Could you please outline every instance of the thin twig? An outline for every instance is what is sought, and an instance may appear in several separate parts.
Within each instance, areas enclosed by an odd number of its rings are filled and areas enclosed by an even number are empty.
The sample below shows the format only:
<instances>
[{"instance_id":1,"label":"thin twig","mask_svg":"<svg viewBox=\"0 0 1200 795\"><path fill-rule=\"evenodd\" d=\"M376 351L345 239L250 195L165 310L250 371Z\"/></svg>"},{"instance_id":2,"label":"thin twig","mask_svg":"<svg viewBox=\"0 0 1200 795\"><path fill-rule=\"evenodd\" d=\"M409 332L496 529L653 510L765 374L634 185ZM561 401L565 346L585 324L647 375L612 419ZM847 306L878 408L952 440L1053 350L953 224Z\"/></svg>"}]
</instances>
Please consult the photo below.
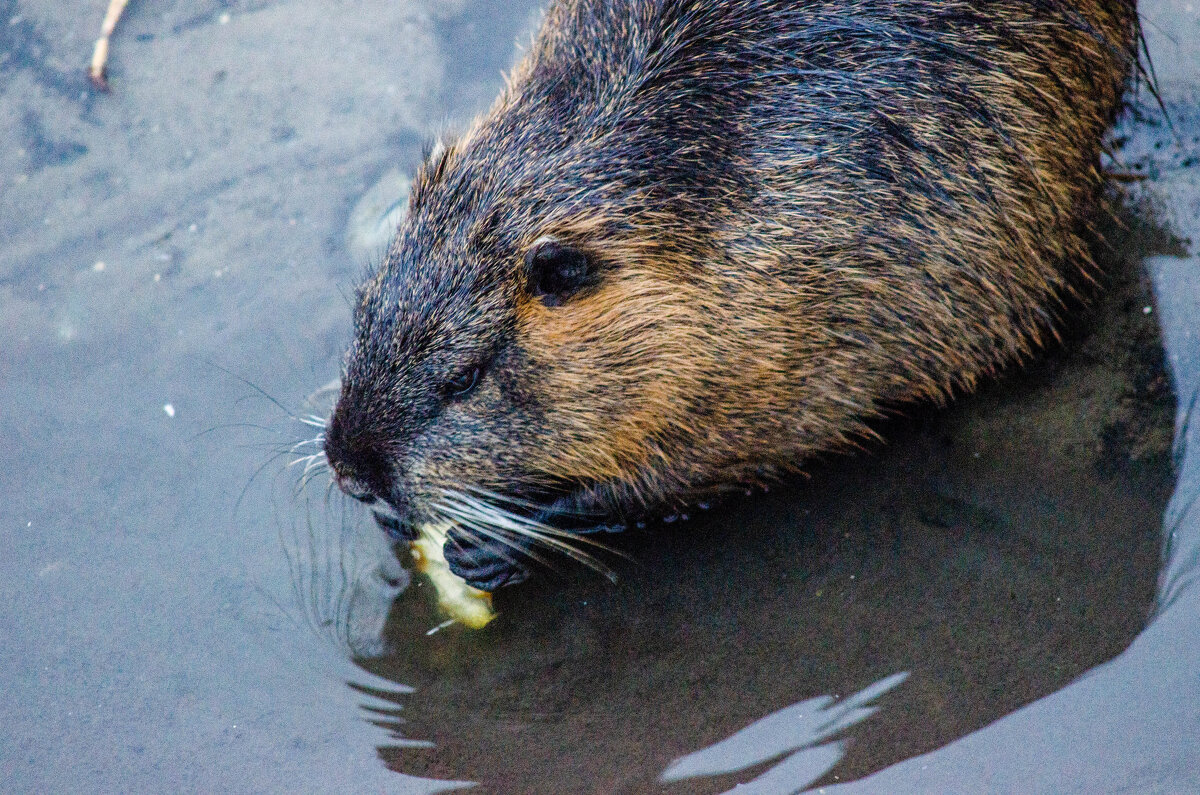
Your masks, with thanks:
<instances>
[{"instance_id":1,"label":"thin twig","mask_svg":"<svg viewBox=\"0 0 1200 795\"><path fill-rule=\"evenodd\" d=\"M111 0L105 15L101 28L101 36L96 41L92 59L88 72L89 78L96 89L103 92L108 92L110 88L107 78L106 68L108 59L110 38L129 0Z\"/></svg>"}]
</instances>

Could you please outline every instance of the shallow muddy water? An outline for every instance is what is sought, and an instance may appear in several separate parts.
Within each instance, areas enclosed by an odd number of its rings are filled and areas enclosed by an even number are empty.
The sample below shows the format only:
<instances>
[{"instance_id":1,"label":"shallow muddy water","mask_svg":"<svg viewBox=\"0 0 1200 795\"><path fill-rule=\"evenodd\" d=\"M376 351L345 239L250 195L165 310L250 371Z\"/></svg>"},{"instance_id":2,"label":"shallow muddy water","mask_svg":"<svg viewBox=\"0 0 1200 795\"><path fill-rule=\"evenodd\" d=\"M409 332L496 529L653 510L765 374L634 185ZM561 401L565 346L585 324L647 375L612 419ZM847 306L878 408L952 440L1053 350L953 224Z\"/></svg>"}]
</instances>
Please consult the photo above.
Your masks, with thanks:
<instances>
[{"instance_id":1,"label":"shallow muddy water","mask_svg":"<svg viewBox=\"0 0 1200 795\"><path fill-rule=\"evenodd\" d=\"M488 104L538 4L502 2L133 2L114 39L110 95L94 94L82 73L103 12L39 0L0 0L0 524L0 777L5 791L435 791L474 781L486 792L719 792L761 774L779 754L755 756L740 772L661 782L672 763L772 714L828 694L842 700L805 706L824 721L810 736L830 752L796 787L853 779L946 744L1062 687L1123 651L1149 621L1162 557L1161 516L1175 481L1169 450L1175 405L1162 364L1155 307L1140 261L1149 254L1178 254L1193 244L1158 229L1150 204L1114 213L1102 289L1069 310L1062 344L948 407L905 407L857 454L815 462L807 475L666 524L608 538L617 584L568 566L495 596L500 616L482 632L443 628L424 582L401 569L367 515L317 481L298 489L306 428L307 396L336 376L349 329L348 293L373 251L346 228L361 197L386 174L410 170L430 133ZM851 696L883 681L862 704Z\"/></svg>"}]
</instances>

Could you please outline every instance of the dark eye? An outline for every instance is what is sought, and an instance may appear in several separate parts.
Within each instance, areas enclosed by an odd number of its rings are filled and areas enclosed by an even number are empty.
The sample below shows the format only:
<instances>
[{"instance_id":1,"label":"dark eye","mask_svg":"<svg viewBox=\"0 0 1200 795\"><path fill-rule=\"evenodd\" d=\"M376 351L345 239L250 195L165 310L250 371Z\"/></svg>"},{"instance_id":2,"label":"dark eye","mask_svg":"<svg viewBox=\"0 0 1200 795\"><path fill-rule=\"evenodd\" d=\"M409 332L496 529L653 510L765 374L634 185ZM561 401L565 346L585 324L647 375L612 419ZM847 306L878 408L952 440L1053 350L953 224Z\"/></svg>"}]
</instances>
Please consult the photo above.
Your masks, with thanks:
<instances>
[{"instance_id":1,"label":"dark eye","mask_svg":"<svg viewBox=\"0 0 1200 795\"><path fill-rule=\"evenodd\" d=\"M471 393L477 385L481 374L481 369L477 367L465 371L450 380L446 385L446 393L449 398L456 399L462 399Z\"/></svg>"},{"instance_id":2,"label":"dark eye","mask_svg":"<svg viewBox=\"0 0 1200 795\"><path fill-rule=\"evenodd\" d=\"M590 258L583 250L550 237L543 237L534 243L526 255L526 266L529 289L532 295L539 298L548 306L559 306L584 289L596 283L598 275Z\"/></svg>"}]
</instances>

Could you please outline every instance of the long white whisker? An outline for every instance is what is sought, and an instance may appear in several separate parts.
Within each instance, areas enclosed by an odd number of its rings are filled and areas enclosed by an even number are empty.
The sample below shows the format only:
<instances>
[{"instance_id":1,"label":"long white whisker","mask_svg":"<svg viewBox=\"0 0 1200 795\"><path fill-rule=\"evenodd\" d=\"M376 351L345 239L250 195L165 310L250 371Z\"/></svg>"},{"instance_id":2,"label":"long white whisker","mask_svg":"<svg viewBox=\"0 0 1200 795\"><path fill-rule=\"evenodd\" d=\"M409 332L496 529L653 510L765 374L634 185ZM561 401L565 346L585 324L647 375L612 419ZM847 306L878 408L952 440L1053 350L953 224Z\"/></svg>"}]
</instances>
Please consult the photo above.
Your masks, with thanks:
<instances>
[{"instance_id":1,"label":"long white whisker","mask_svg":"<svg viewBox=\"0 0 1200 795\"><path fill-rule=\"evenodd\" d=\"M628 556L591 537L553 527L537 520L515 514L484 501L467 495L446 490L443 495L453 503L458 503L461 510L491 519L502 516L504 521L514 523L520 526L519 532L525 532L542 537L551 537L574 543L583 544L628 559Z\"/></svg>"},{"instance_id":2,"label":"long white whisker","mask_svg":"<svg viewBox=\"0 0 1200 795\"><path fill-rule=\"evenodd\" d=\"M519 516L464 494L445 491L438 508L446 517L470 525L476 529L482 524L493 530L502 530L517 536L523 536L561 553L601 574L612 581L616 582L616 574L598 559L563 539L564 531L558 531L528 518ZM589 542L592 540L567 534L571 541ZM591 542L595 546L604 546Z\"/></svg>"},{"instance_id":3,"label":"long white whisker","mask_svg":"<svg viewBox=\"0 0 1200 795\"><path fill-rule=\"evenodd\" d=\"M304 465L304 472L307 473L314 463L322 463L325 456L323 452L296 458L287 464L287 468Z\"/></svg>"},{"instance_id":4,"label":"long white whisker","mask_svg":"<svg viewBox=\"0 0 1200 795\"><path fill-rule=\"evenodd\" d=\"M471 494L485 501L495 505L504 504L535 511L545 508L545 506L539 503L513 496L499 494L485 489L473 486L464 486L465 490ZM573 510L562 512L574 516L598 516L599 514L593 511Z\"/></svg>"},{"instance_id":5,"label":"long white whisker","mask_svg":"<svg viewBox=\"0 0 1200 795\"><path fill-rule=\"evenodd\" d=\"M512 539L506 536L501 532L485 525L465 520L456 520L459 526L488 539L498 542L502 547L496 551L505 562L514 565L518 565L517 559L505 550L511 550L532 558L542 565L549 565L545 561L523 549Z\"/></svg>"},{"instance_id":6,"label":"long white whisker","mask_svg":"<svg viewBox=\"0 0 1200 795\"><path fill-rule=\"evenodd\" d=\"M295 454L305 447L324 445L325 435L322 433L313 438L296 443L288 451Z\"/></svg>"},{"instance_id":7,"label":"long white whisker","mask_svg":"<svg viewBox=\"0 0 1200 795\"><path fill-rule=\"evenodd\" d=\"M517 543L511 535L506 535L509 531L495 528L479 521L474 517L451 515L445 512L446 506L436 502L433 507L445 518L459 526L483 536L494 540L543 566L554 568L550 562L532 550L525 548ZM500 553L507 562L515 564L517 561L504 554ZM455 537L449 538L461 551L462 547Z\"/></svg>"},{"instance_id":8,"label":"long white whisker","mask_svg":"<svg viewBox=\"0 0 1200 795\"><path fill-rule=\"evenodd\" d=\"M498 528L494 525L480 520L476 517L455 512L443 505L438 509L445 512L446 516L460 526L512 548L541 565L554 569L558 568L547 559L533 550L517 543L516 538L525 537L552 549L553 545L525 532L506 527ZM581 563L604 573L602 565L597 561L580 559L580 557L591 558L584 553L572 554L570 548L561 551L569 556L577 558Z\"/></svg>"},{"instance_id":9,"label":"long white whisker","mask_svg":"<svg viewBox=\"0 0 1200 795\"><path fill-rule=\"evenodd\" d=\"M297 494L303 491L320 473L327 468L323 462L321 464L305 468L299 479L295 490ZM331 478L328 486L333 487L334 482Z\"/></svg>"}]
</instances>

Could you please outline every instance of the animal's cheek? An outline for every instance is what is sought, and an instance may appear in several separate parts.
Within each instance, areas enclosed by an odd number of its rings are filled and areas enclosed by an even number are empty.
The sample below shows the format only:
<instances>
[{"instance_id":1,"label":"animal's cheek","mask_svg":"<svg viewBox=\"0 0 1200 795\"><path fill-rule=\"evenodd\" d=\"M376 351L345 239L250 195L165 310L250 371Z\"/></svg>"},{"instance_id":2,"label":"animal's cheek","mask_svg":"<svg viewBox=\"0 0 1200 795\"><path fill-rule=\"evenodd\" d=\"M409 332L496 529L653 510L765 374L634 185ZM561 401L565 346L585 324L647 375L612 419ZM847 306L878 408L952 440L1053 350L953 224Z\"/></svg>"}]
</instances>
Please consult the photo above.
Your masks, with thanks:
<instances>
[{"instance_id":1,"label":"animal's cheek","mask_svg":"<svg viewBox=\"0 0 1200 795\"><path fill-rule=\"evenodd\" d=\"M648 356L631 356L629 361L610 363L593 351L574 351L541 369L537 410L522 413L531 421L514 427L533 468L569 481L590 481L621 480L651 464L658 440L664 437L664 429L678 426L688 401L675 391L681 382L674 373L660 373Z\"/></svg>"},{"instance_id":2,"label":"animal's cheek","mask_svg":"<svg viewBox=\"0 0 1200 795\"><path fill-rule=\"evenodd\" d=\"M424 515L428 503L435 495L429 487L437 481L437 469L435 465L431 470L431 463L422 446L414 446L410 452L405 455L402 462L397 468L400 474L395 485L395 498L403 500L409 511L416 515Z\"/></svg>"},{"instance_id":3,"label":"animal's cheek","mask_svg":"<svg viewBox=\"0 0 1200 795\"><path fill-rule=\"evenodd\" d=\"M649 429L636 421L637 411L630 411L634 402L623 394L619 384L609 383L602 386L580 380L572 382L569 389L562 381L557 386L554 402L546 407L537 424L523 429L524 443L522 447L529 468L562 480L574 482L587 481L595 482L625 478L647 458Z\"/></svg>"},{"instance_id":4,"label":"animal's cheek","mask_svg":"<svg viewBox=\"0 0 1200 795\"><path fill-rule=\"evenodd\" d=\"M413 457L418 462L412 469L408 484L412 490L435 496L446 491L461 491L480 488L504 492L512 482L519 480L526 469L527 446L521 427L521 413L513 408L497 390L481 389L478 397L448 410L413 442Z\"/></svg>"}]
</instances>

